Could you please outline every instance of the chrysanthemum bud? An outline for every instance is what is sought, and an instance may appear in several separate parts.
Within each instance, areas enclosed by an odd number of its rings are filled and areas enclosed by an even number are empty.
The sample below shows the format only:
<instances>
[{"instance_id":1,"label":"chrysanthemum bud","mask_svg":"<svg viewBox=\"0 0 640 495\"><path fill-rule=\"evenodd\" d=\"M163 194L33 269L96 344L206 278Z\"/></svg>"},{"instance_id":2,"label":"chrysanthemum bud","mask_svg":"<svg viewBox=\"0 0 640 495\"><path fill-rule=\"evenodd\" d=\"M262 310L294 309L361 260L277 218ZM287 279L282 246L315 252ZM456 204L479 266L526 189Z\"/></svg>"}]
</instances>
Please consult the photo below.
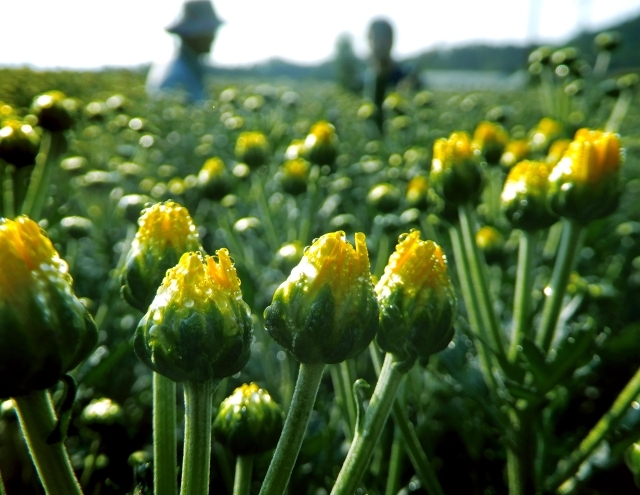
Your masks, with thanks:
<instances>
[{"instance_id":1,"label":"chrysanthemum bud","mask_svg":"<svg viewBox=\"0 0 640 495\"><path fill-rule=\"evenodd\" d=\"M97 330L91 315L73 292L67 264L62 260L50 241L35 222L24 216L14 220L0 219L0 315L0 397L18 396L53 386L61 376L74 368L88 356L97 342Z\"/></svg>"},{"instance_id":2,"label":"chrysanthemum bud","mask_svg":"<svg viewBox=\"0 0 640 495\"><path fill-rule=\"evenodd\" d=\"M545 153L547 152L552 142L560 136L562 132L562 126L559 122L548 117L541 119L537 126L530 131L529 138L529 149L534 152Z\"/></svg>"},{"instance_id":3,"label":"chrysanthemum bud","mask_svg":"<svg viewBox=\"0 0 640 495\"><path fill-rule=\"evenodd\" d=\"M432 185L441 197L447 202L456 205L476 199L479 195L483 186L479 157L479 151L466 132L454 132L449 137L436 140L434 144L432 166L430 177Z\"/></svg>"},{"instance_id":4,"label":"chrysanthemum bud","mask_svg":"<svg viewBox=\"0 0 640 495\"><path fill-rule=\"evenodd\" d=\"M325 121L320 121L313 125L305 141L305 147L308 158L313 164L333 166L337 155L337 138L334 126Z\"/></svg>"},{"instance_id":5,"label":"chrysanthemum bud","mask_svg":"<svg viewBox=\"0 0 640 495\"><path fill-rule=\"evenodd\" d=\"M302 158L296 158L287 161L283 164L278 174L278 177L284 191L293 195L298 195L306 191L309 172L309 163Z\"/></svg>"},{"instance_id":6,"label":"chrysanthemum bud","mask_svg":"<svg viewBox=\"0 0 640 495\"><path fill-rule=\"evenodd\" d=\"M549 163L534 161L522 161L512 168L507 177L501 196L502 208L507 218L515 228L531 231L548 227L556 221L557 217L547 209L546 205L548 188L548 178L553 166Z\"/></svg>"},{"instance_id":7,"label":"chrysanthemum bud","mask_svg":"<svg viewBox=\"0 0 640 495\"><path fill-rule=\"evenodd\" d=\"M209 255L204 260L199 253L192 252L183 254L178 264L168 271L149 309L138 325L134 338L134 349L139 359L151 369L177 382L187 381L201 382L233 375L241 370L249 359L252 336L252 322L250 309L242 299L239 280L227 250L223 248L217 251L218 261Z\"/></svg>"},{"instance_id":8,"label":"chrysanthemum bud","mask_svg":"<svg viewBox=\"0 0 640 495\"><path fill-rule=\"evenodd\" d=\"M491 262L499 258L503 251L505 242L504 237L495 227L489 226L483 226L476 232L475 239L476 244L486 257L487 261Z\"/></svg>"},{"instance_id":9,"label":"chrysanthemum bud","mask_svg":"<svg viewBox=\"0 0 640 495\"><path fill-rule=\"evenodd\" d=\"M368 203L381 213L388 213L396 210L399 206L401 198L401 194L398 188L391 184L387 183L382 183L374 186L368 193L367 198Z\"/></svg>"},{"instance_id":10,"label":"chrysanthemum bud","mask_svg":"<svg viewBox=\"0 0 640 495\"><path fill-rule=\"evenodd\" d=\"M524 140L511 140L506 145L500 160L501 165L507 168L511 168L517 163L525 159L529 152L528 142Z\"/></svg>"},{"instance_id":11,"label":"chrysanthemum bud","mask_svg":"<svg viewBox=\"0 0 640 495\"><path fill-rule=\"evenodd\" d=\"M0 129L0 159L1 159L19 168L35 164L35 158L38 152L40 139L32 127L26 123L13 119L9 119L4 121Z\"/></svg>"},{"instance_id":12,"label":"chrysanthemum bud","mask_svg":"<svg viewBox=\"0 0 640 495\"><path fill-rule=\"evenodd\" d=\"M202 250L197 230L186 208L174 202L168 201L164 203L159 203L145 209L138 220L139 228L130 248L121 277L122 286L122 295L129 304L141 311L146 312L149 305L154 298L167 270L177 264L180 258L185 252Z\"/></svg>"},{"instance_id":13,"label":"chrysanthemum bud","mask_svg":"<svg viewBox=\"0 0 640 495\"><path fill-rule=\"evenodd\" d=\"M198 185L204 196L214 201L218 201L231 192L232 186L232 179L224 162L218 156L207 160L201 169L198 174Z\"/></svg>"},{"instance_id":14,"label":"chrysanthemum bud","mask_svg":"<svg viewBox=\"0 0 640 495\"><path fill-rule=\"evenodd\" d=\"M89 236L93 228L93 224L91 220L87 218L79 216L69 216L64 218L60 221L60 225L63 231L73 239L78 239Z\"/></svg>"},{"instance_id":15,"label":"chrysanthemum bud","mask_svg":"<svg viewBox=\"0 0 640 495\"><path fill-rule=\"evenodd\" d=\"M584 129L580 129L561 160L553 169L549 176L548 206L557 214L584 224L612 213L617 206L620 194L619 173L622 157L619 138L614 133Z\"/></svg>"},{"instance_id":16,"label":"chrysanthemum bud","mask_svg":"<svg viewBox=\"0 0 640 495\"><path fill-rule=\"evenodd\" d=\"M558 163L568 148L571 142L571 139L560 139L553 141L548 151L546 160L548 164L554 165Z\"/></svg>"},{"instance_id":17,"label":"chrysanthemum bud","mask_svg":"<svg viewBox=\"0 0 640 495\"><path fill-rule=\"evenodd\" d=\"M245 163L252 168L256 168L266 163L269 155L269 145L266 136L262 133L258 131L247 131L241 133L237 140L235 148L235 155L240 161Z\"/></svg>"},{"instance_id":18,"label":"chrysanthemum bud","mask_svg":"<svg viewBox=\"0 0 640 495\"><path fill-rule=\"evenodd\" d=\"M52 132L58 132L68 130L73 124L74 120L73 116L77 106L74 100L67 98L65 94L60 91L53 90L45 93L36 97L33 102L31 110L38 119L39 126Z\"/></svg>"},{"instance_id":19,"label":"chrysanthemum bud","mask_svg":"<svg viewBox=\"0 0 640 495\"><path fill-rule=\"evenodd\" d=\"M499 162L508 140L508 133L498 124L486 121L482 121L476 128L474 132L473 141L480 151L486 160L488 165L497 165Z\"/></svg>"},{"instance_id":20,"label":"chrysanthemum bud","mask_svg":"<svg viewBox=\"0 0 640 495\"><path fill-rule=\"evenodd\" d=\"M212 432L218 441L227 447L235 455L253 455L262 453L272 449L276 446L283 427L283 412L279 405L273 400L266 390L259 388L257 384L250 383L235 389L232 395L225 399L221 404L212 426Z\"/></svg>"},{"instance_id":21,"label":"chrysanthemum bud","mask_svg":"<svg viewBox=\"0 0 640 495\"><path fill-rule=\"evenodd\" d=\"M413 231L400 237L396 250L390 257L384 273L375 287L380 309L380 327L377 338L378 345L386 352L390 352L411 363L417 358L425 359L446 347L454 335L453 321L457 308L457 301L453 287L447 273L445 257L440 247L432 241L421 241L419 231Z\"/></svg>"},{"instance_id":22,"label":"chrysanthemum bud","mask_svg":"<svg viewBox=\"0 0 640 495\"><path fill-rule=\"evenodd\" d=\"M407 185L406 196L406 201L409 206L423 210L427 208L429 195L429 182L426 176L418 175L411 179Z\"/></svg>"},{"instance_id":23,"label":"chrysanthemum bud","mask_svg":"<svg viewBox=\"0 0 640 495\"><path fill-rule=\"evenodd\" d=\"M344 232L339 231L322 236L306 249L302 260L292 271L287 280L281 284L274 294L272 303L265 311L265 327L274 340L287 349L301 362L307 364L323 363L328 364L339 363L357 354L366 348L375 335L378 327L378 308L370 276L368 253L363 233L355 233L355 248L346 241Z\"/></svg>"}]
</instances>

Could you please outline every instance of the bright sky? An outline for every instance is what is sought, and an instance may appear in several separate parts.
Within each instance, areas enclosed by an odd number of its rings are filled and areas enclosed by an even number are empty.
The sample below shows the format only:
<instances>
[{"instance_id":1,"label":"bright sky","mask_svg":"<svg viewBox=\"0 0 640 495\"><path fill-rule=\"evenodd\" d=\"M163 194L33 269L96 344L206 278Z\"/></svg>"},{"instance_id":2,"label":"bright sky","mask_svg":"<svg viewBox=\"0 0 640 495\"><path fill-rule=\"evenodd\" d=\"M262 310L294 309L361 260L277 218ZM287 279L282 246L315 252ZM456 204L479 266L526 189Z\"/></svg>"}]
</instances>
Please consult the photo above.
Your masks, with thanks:
<instances>
[{"instance_id":1,"label":"bright sky","mask_svg":"<svg viewBox=\"0 0 640 495\"><path fill-rule=\"evenodd\" d=\"M247 65L275 57L302 63L313 63L332 58L336 40L341 33L351 33L357 54L363 56L367 54L366 31L371 19L380 16L390 19L396 30L395 56L402 58L436 46L450 46L478 40L493 42L525 42L531 27L529 20L530 2L537 2L539 15L536 40L560 42L575 34L580 26L590 29L605 28L616 22L640 15L640 0L315 0L213 0L218 15L227 22L220 28L211 56L212 64L228 66ZM130 66L169 59L175 40L162 29L176 17L184 0L0 0L0 14L2 18L2 49L0 53L0 66L28 65L34 67L96 68L103 66Z\"/></svg>"}]
</instances>

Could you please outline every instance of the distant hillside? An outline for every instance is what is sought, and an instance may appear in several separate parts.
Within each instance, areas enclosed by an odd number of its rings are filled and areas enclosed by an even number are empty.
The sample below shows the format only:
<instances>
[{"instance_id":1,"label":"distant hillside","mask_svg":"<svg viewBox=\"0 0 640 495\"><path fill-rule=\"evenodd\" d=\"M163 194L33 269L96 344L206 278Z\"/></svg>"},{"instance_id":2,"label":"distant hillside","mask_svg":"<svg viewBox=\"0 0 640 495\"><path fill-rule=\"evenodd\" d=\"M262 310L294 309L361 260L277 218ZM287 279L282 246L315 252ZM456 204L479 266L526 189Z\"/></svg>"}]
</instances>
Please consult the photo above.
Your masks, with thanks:
<instances>
[{"instance_id":1,"label":"distant hillside","mask_svg":"<svg viewBox=\"0 0 640 495\"><path fill-rule=\"evenodd\" d=\"M511 73L525 67L528 55L536 46L497 46L481 44L474 44L443 50L431 50L402 62L413 65L416 69L453 70L484 70ZM273 59L247 68L233 68L215 67L213 71L217 74L232 76L248 76L273 78L284 77L300 80L308 79L321 80L335 80L334 61L328 61L318 65L308 66L299 65L279 59ZM633 19L608 28L620 32L622 39L622 44L612 56L610 70L615 71L633 68L640 69L640 16ZM587 60L592 61L596 57L592 39L599 31L582 33L561 46L576 46ZM360 61L361 68L366 65L365 61Z\"/></svg>"}]
</instances>

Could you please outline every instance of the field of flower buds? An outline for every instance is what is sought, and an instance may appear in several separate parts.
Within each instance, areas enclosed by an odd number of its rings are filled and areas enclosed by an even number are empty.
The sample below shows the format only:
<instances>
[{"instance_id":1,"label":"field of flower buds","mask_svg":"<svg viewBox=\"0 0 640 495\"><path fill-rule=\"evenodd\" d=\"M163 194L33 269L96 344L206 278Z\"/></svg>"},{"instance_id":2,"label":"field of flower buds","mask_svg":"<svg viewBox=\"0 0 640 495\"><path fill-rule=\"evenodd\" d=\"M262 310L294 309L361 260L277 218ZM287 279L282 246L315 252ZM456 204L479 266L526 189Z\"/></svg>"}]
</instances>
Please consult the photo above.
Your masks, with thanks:
<instances>
[{"instance_id":1,"label":"field of flower buds","mask_svg":"<svg viewBox=\"0 0 640 495\"><path fill-rule=\"evenodd\" d=\"M143 73L120 71L81 73L0 69L0 302L0 494L58 493L113 494L178 494L209 493L297 494L623 494L640 493L640 96L635 74L609 79L571 75L570 54L553 62L543 51L532 57L531 85L519 92L390 92L381 108L328 82L214 80L209 101L186 106L178 96L155 101L146 98ZM55 405L42 449L66 445L72 471L67 480L47 480L47 461L39 461L34 431L29 432L29 412L44 389ZM28 214L43 231L39 232L21 214Z\"/></svg>"}]
</instances>

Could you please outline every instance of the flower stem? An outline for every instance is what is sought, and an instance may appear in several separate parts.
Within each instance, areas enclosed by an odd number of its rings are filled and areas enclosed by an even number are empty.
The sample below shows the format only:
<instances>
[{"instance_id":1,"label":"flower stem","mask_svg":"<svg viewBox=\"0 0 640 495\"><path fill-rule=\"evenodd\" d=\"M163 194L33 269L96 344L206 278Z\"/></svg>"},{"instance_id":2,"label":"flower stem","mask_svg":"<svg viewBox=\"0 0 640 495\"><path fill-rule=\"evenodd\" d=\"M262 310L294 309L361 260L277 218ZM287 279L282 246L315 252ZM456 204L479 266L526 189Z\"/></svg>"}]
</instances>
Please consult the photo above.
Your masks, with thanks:
<instances>
[{"instance_id":1,"label":"flower stem","mask_svg":"<svg viewBox=\"0 0 640 495\"><path fill-rule=\"evenodd\" d=\"M356 423L356 412L355 403L351 394L351 385L353 381L350 376L351 374L346 361L339 364L330 365L330 372L336 395L347 425L345 435L350 441L353 437Z\"/></svg>"},{"instance_id":2,"label":"flower stem","mask_svg":"<svg viewBox=\"0 0 640 495\"><path fill-rule=\"evenodd\" d=\"M212 379L201 383L188 381L184 383L185 411L185 427L184 450L181 489L181 495L207 495L209 491L212 409L212 397L215 386Z\"/></svg>"},{"instance_id":3,"label":"flower stem","mask_svg":"<svg viewBox=\"0 0 640 495\"><path fill-rule=\"evenodd\" d=\"M265 231L268 243L272 252L276 252L280 247L280 243L272 219L271 214L264 190L264 185L261 178L255 172L252 176L252 188L254 192Z\"/></svg>"},{"instance_id":4,"label":"flower stem","mask_svg":"<svg viewBox=\"0 0 640 495\"><path fill-rule=\"evenodd\" d=\"M627 412L630 405L640 393L640 368L638 370L618 396L609 410L598 422L576 449L572 452L568 458L560 464L558 469L555 474L550 477L547 483L547 487L550 491L554 491L572 476L576 473L580 466L596 448L607 434L616 426L619 421Z\"/></svg>"},{"instance_id":5,"label":"flower stem","mask_svg":"<svg viewBox=\"0 0 640 495\"><path fill-rule=\"evenodd\" d=\"M486 264L481 256L475 241L475 234L473 225L474 215L472 204L468 202L458 208L462 236L470 273L472 288L477 297L479 313L480 318L483 324L489 331L489 335L495 351L499 357L505 357L505 348L504 341L491 300L485 274L486 270Z\"/></svg>"},{"instance_id":6,"label":"flower stem","mask_svg":"<svg viewBox=\"0 0 640 495\"><path fill-rule=\"evenodd\" d=\"M54 167L54 163L61 152L64 141L64 136L62 132L45 132L43 137L40 151L36 159L36 164L33 170L30 182L22 208L21 213L28 216L36 221L40 220L42 209L45 203L47 196L51 174Z\"/></svg>"},{"instance_id":7,"label":"flower stem","mask_svg":"<svg viewBox=\"0 0 640 495\"><path fill-rule=\"evenodd\" d=\"M532 272L534 253L534 242L533 235L529 232L523 230L520 235L516 281L514 298L513 315L513 331L508 356L510 362L515 362L517 358L519 347L524 336L530 336L531 289L532 285Z\"/></svg>"},{"instance_id":8,"label":"flower stem","mask_svg":"<svg viewBox=\"0 0 640 495\"><path fill-rule=\"evenodd\" d=\"M177 495L177 488L176 464L177 460L176 435L176 383L159 373L153 372L153 437L154 459L154 495Z\"/></svg>"},{"instance_id":9,"label":"flower stem","mask_svg":"<svg viewBox=\"0 0 640 495\"><path fill-rule=\"evenodd\" d=\"M251 482L253 466L253 456L239 455L236 460L235 477L234 482L233 495L249 495L250 493Z\"/></svg>"},{"instance_id":10,"label":"flower stem","mask_svg":"<svg viewBox=\"0 0 640 495\"><path fill-rule=\"evenodd\" d=\"M261 495L280 495L284 493L300 449L322 377L323 372L326 365L322 363L318 364L307 364L301 363L293 397L282 432L260 492Z\"/></svg>"},{"instance_id":11,"label":"flower stem","mask_svg":"<svg viewBox=\"0 0 640 495\"><path fill-rule=\"evenodd\" d=\"M81 495L82 491L75 476L68 454L62 442L50 444L46 440L55 427L56 418L49 392L45 391L32 391L27 395L13 398L21 427L39 476L47 495Z\"/></svg>"},{"instance_id":12,"label":"flower stem","mask_svg":"<svg viewBox=\"0 0 640 495\"><path fill-rule=\"evenodd\" d=\"M6 495L6 493L4 485L1 474L0 472L0 495Z\"/></svg>"},{"instance_id":13,"label":"flower stem","mask_svg":"<svg viewBox=\"0 0 640 495\"><path fill-rule=\"evenodd\" d=\"M552 342L566 289L579 243L582 226L571 220L564 219L561 241L550 284L545 289L546 297L542 312L541 320L536 342L544 351L548 351Z\"/></svg>"},{"instance_id":14,"label":"flower stem","mask_svg":"<svg viewBox=\"0 0 640 495\"><path fill-rule=\"evenodd\" d=\"M401 363L394 354L387 353L374 391L362 423L357 426L355 436L332 491L331 495L352 495L355 491L369 462L375 446L378 440L393 404L398 387L404 375L397 369Z\"/></svg>"},{"instance_id":15,"label":"flower stem","mask_svg":"<svg viewBox=\"0 0 640 495\"><path fill-rule=\"evenodd\" d=\"M399 490L400 478L402 463L403 452L402 437L397 423L394 428L394 435L390 455L389 466L385 491L385 495L396 495Z\"/></svg>"},{"instance_id":16,"label":"flower stem","mask_svg":"<svg viewBox=\"0 0 640 495\"><path fill-rule=\"evenodd\" d=\"M14 184L14 180L15 166L7 163L3 163L0 159L0 168L3 172L1 177L2 183L2 197L3 205L2 217L12 219L15 217L15 207Z\"/></svg>"}]
</instances>

